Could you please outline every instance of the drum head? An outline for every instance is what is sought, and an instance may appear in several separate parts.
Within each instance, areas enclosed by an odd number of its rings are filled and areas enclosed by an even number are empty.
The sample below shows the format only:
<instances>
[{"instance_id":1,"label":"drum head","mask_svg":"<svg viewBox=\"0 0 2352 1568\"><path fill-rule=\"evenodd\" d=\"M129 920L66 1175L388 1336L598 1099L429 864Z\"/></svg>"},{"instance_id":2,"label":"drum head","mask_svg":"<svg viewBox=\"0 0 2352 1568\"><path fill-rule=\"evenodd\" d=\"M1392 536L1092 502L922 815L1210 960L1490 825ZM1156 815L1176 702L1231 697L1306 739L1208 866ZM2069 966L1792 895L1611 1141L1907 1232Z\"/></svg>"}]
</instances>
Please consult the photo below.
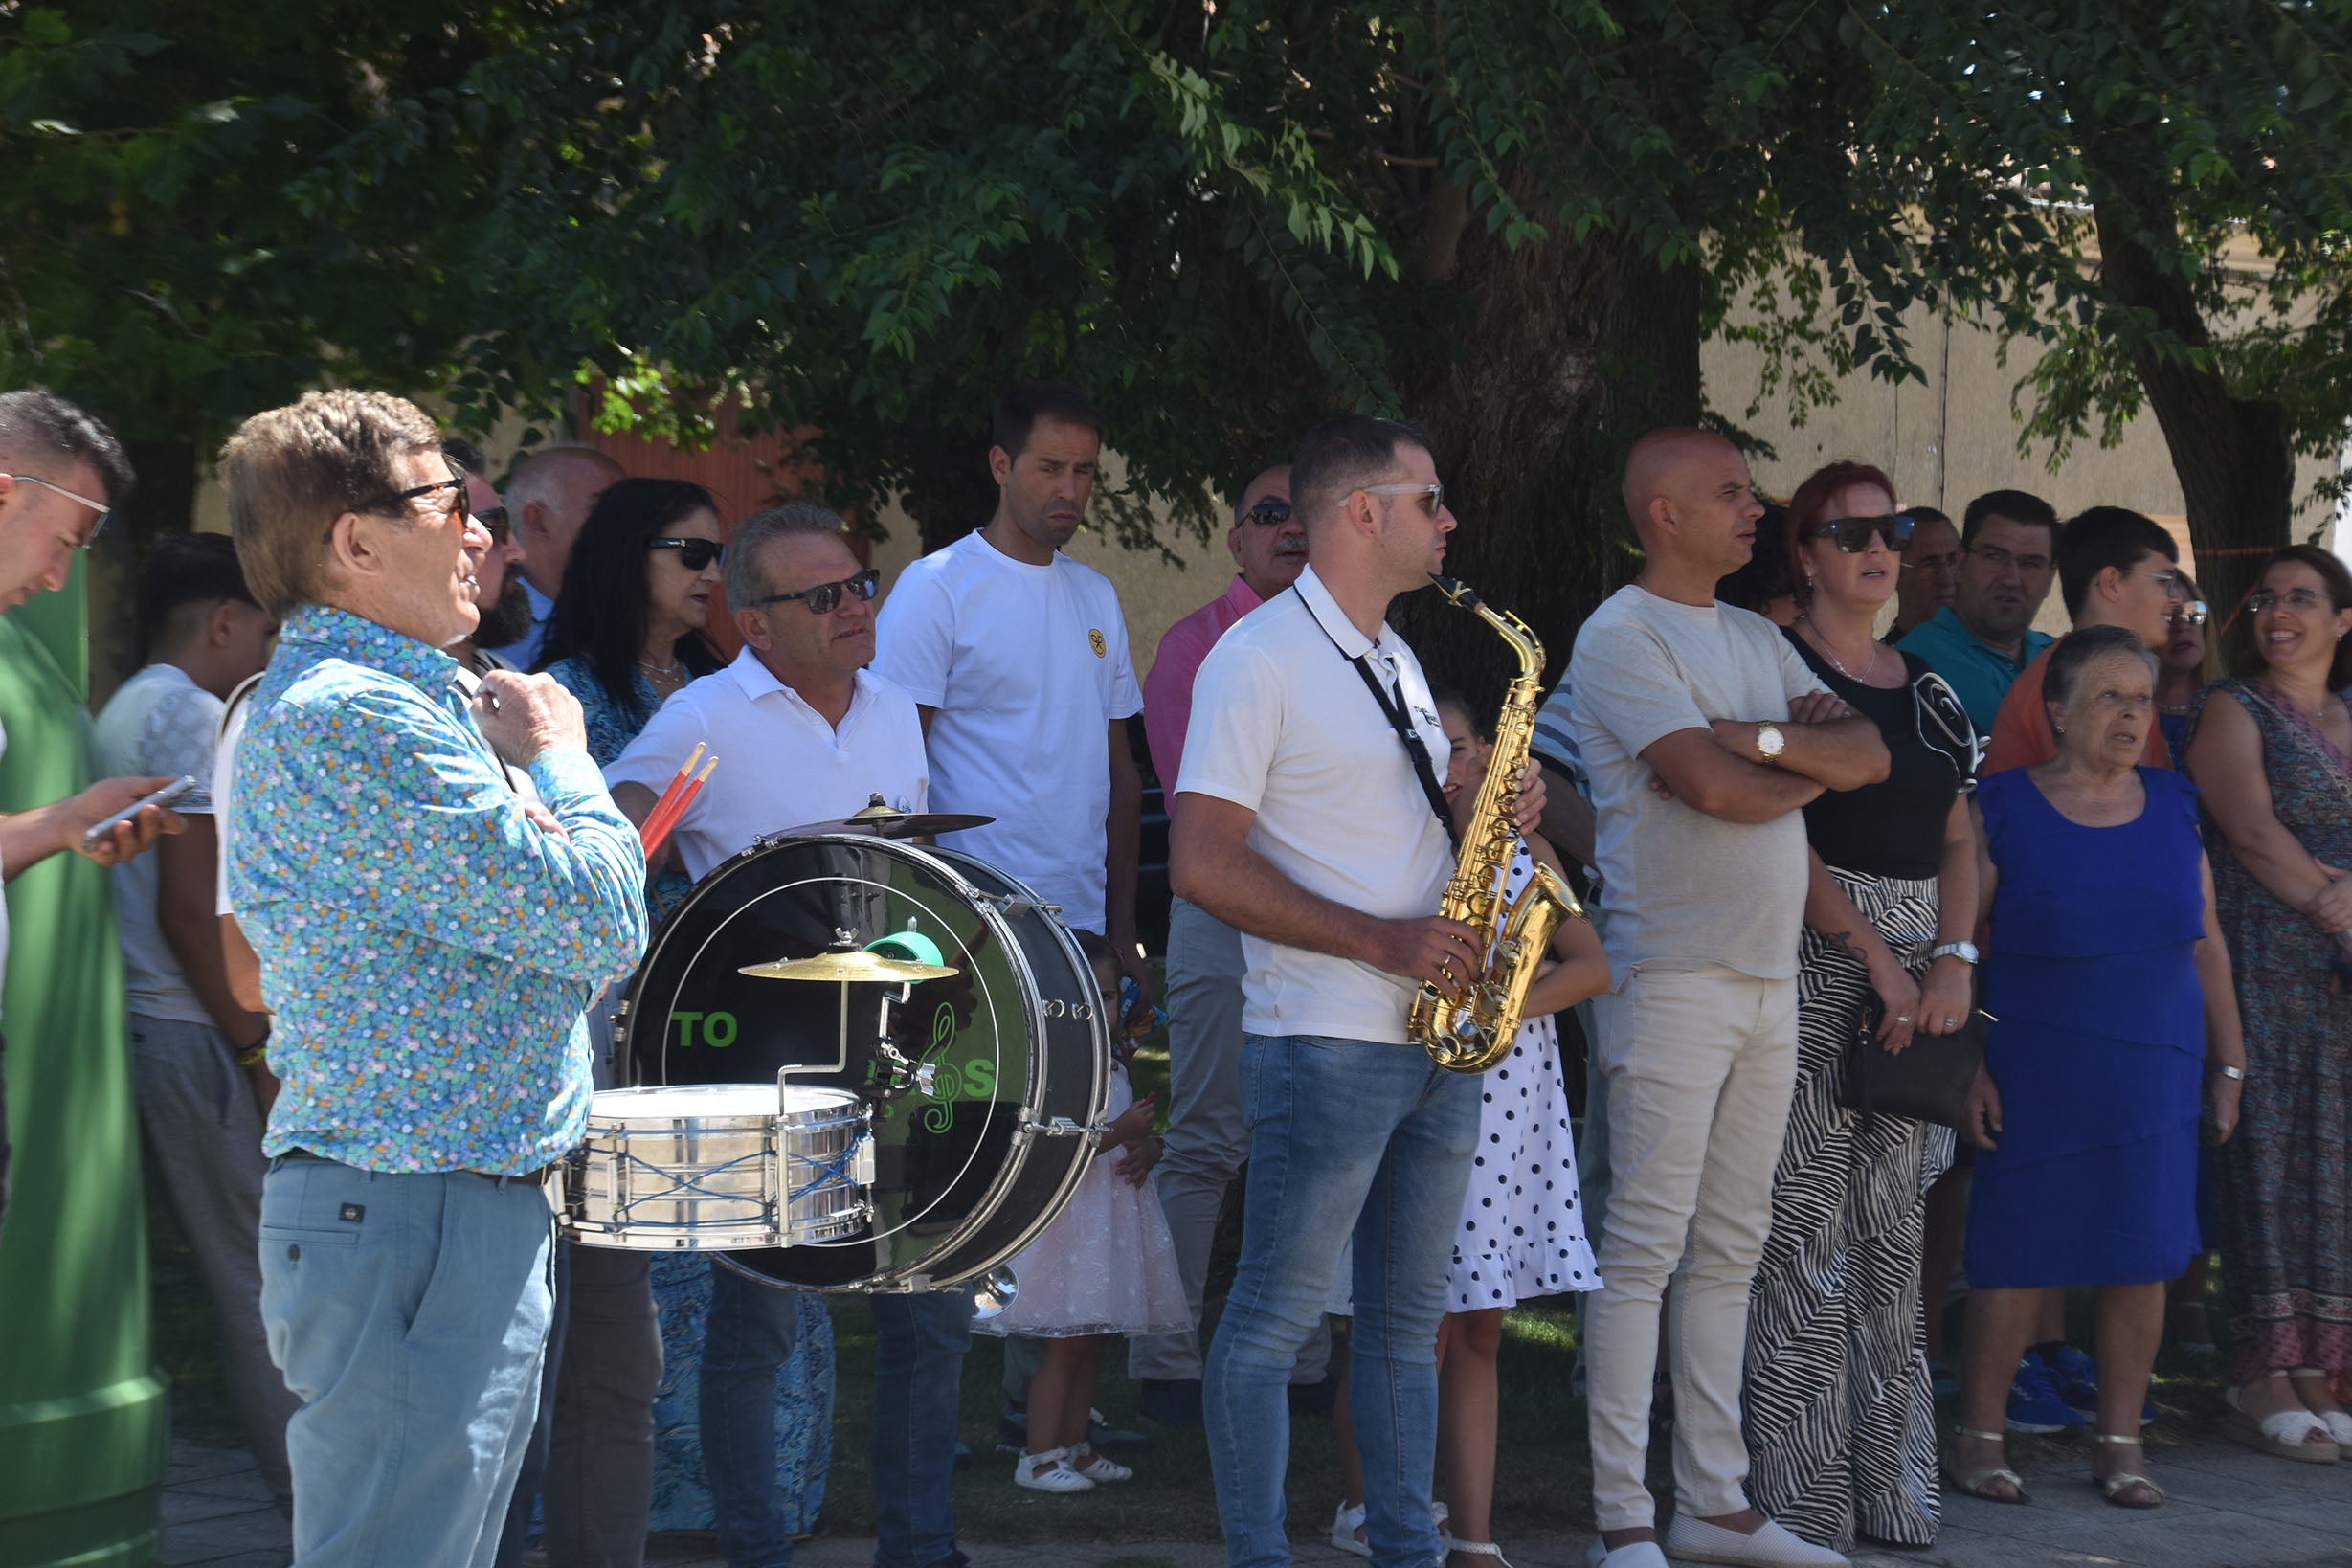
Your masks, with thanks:
<instances>
[{"instance_id":1,"label":"drum head","mask_svg":"<svg viewBox=\"0 0 2352 1568\"><path fill-rule=\"evenodd\" d=\"M1009 1257L1050 1219L1084 1170L1090 1139L1021 1134L1025 1124L1096 1121L1107 1097L1108 1037L1091 976L1072 940L1018 885L965 858L870 837L842 835L771 840L716 868L663 924L628 991L615 1032L637 1085L770 1084L787 1066L791 1085L845 1090L872 1108L874 1221L861 1233L830 1243L725 1255L723 1262L792 1288L856 1290L953 1283ZM847 931L860 948L908 931L934 946L954 975L902 986L770 979L740 974L743 966L816 956ZM920 1074L897 1068L892 1052Z\"/></svg>"}]
</instances>

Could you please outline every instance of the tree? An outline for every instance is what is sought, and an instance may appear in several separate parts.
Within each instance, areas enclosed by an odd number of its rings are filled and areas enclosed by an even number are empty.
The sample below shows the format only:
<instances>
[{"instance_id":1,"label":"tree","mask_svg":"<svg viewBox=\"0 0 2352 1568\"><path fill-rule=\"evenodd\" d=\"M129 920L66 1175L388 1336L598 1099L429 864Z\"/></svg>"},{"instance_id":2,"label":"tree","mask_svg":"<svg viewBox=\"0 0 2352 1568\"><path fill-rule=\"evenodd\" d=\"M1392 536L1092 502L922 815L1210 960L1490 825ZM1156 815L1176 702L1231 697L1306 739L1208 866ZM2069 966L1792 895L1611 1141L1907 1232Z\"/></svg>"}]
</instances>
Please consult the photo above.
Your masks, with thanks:
<instances>
[{"instance_id":1,"label":"tree","mask_svg":"<svg viewBox=\"0 0 2352 1568\"><path fill-rule=\"evenodd\" d=\"M130 570L135 550L156 532L188 527L201 466L241 418L327 382L377 383L414 394L448 381L483 309L463 268L463 229L479 184L468 162L415 134L420 98L449 98L480 48L463 5L205 7L173 0L113 0L103 5L0 7L0 387L44 383L101 414L123 437L141 478L122 527L104 542L108 627L95 627L119 667L136 641Z\"/></svg>"}]
</instances>

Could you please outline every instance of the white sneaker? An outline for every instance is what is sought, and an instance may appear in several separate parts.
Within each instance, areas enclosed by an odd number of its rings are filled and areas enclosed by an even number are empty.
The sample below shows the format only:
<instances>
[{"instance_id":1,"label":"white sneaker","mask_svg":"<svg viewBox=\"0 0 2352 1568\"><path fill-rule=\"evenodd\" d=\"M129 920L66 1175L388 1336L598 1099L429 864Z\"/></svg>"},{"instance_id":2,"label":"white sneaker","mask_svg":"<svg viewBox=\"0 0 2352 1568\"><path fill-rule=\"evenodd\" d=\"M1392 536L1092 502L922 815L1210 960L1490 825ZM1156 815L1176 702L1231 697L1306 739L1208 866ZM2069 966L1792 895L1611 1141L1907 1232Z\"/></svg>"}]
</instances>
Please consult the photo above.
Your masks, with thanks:
<instances>
[{"instance_id":1,"label":"white sneaker","mask_svg":"<svg viewBox=\"0 0 2352 1568\"><path fill-rule=\"evenodd\" d=\"M1095 1482L1065 1464L1069 1451L1064 1447L1032 1454L1024 1454L1017 1461L1015 1479L1017 1485L1027 1489L1055 1493L1075 1493L1094 1490Z\"/></svg>"},{"instance_id":2,"label":"white sneaker","mask_svg":"<svg viewBox=\"0 0 2352 1568\"><path fill-rule=\"evenodd\" d=\"M1849 1568L1848 1559L1839 1553L1805 1542L1770 1519L1749 1535L1678 1513L1667 1532L1665 1548L1670 1557L1700 1563L1736 1565L1740 1568Z\"/></svg>"},{"instance_id":3,"label":"white sneaker","mask_svg":"<svg viewBox=\"0 0 2352 1568\"><path fill-rule=\"evenodd\" d=\"M1343 1501L1337 1507L1329 1538L1331 1546L1355 1556L1370 1558L1371 1550L1367 1542L1356 1537L1355 1532L1363 1526L1366 1511L1362 1506L1352 1508Z\"/></svg>"},{"instance_id":4,"label":"white sneaker","mask_svg":"<svg viewBox=\"0 0 2352 1568\"><path fill-rule=\"evenodd\" d=\"M1086 1445L1077 1445L1066 1451L1065 1467L1095 1483L1120 1482L1132 1479L1134 1471L1099 1454Z\"/></svg>"}]
</instances>

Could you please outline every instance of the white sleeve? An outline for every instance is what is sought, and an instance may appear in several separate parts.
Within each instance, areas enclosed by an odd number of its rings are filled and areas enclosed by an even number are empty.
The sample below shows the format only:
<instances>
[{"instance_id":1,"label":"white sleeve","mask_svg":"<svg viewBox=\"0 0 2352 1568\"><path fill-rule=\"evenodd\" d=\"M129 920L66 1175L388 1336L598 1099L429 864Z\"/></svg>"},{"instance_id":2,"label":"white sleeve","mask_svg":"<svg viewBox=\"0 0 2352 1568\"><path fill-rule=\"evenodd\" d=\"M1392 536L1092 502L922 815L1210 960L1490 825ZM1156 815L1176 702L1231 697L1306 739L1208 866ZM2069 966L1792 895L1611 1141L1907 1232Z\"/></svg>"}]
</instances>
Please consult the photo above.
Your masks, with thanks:
<instances>
[{"instance_id":1,"label":"white sleeve","mask_svg":"<svg viewBox=\"0 0 2352 1568\"><path fill-rule=\"evenodd\" d=\"M1113 591L1111 597L1111 613L1109 623L1111 627L1113 672L1109 717L1113 720L1124 720L1141 712L1143 707L1140 686L1132 665L1126 620Z\"/></svg>"},{"instance_id":2,"label":"white sleeve","mask_svg":"<svg viewBox=\"0 0 2352 1568\"><path fill-rule=\"evenodd\" d=\"M1194 700L1176 793L1201 793L1255 811L1259 808L1283 728L1286 692L1280 673L1260 650L1236 646L1227 639L1214 648L1201 665L1194 685Z\"/></svg>"},{"instance_id":3,"label":"white sleeve","mask_svg":"<svg viewBox=\"0 0 2352 1568\"><path fill-rule=\"evenodd\" d=\"M681 766L686 762L698 743L707 746L711 739L700 703L687 699L683 688L657 710L644 728L603 772L608 791L627 782L641 785L659 795L669 786ZM714 679L732 679L723 673Z\"/></svg>"},{"instance_id":4,"label":"white sleeve","mask_svg":"<svg viewBox=\"0 0 2352 1568\"><path fill-rule=\"evenodd\" d=\"M1571 661L1570 676L1574 688L1574 722L1579 729L1604 731L1629 756L1638 756L1658 739L1687 729L1710 729L1711 722L1679 674L1668 650L1655 636L1637 624L1619 621L1597 626L1588 623L1580 634Z\"/></svg>"},{"instance_id":5,"label":"white sleeve","mask_svg":"<svg viewBox=\"0 0 2352 1568\"><path fill-rule=\"evenodd\" d=\"M954 649L954 606L937 568L919 561L911 565L885 598L876 623L877 650L874 671L904 688L918 705L935 709L948 706L949 683Z\"/></svg>"}]
</instances>

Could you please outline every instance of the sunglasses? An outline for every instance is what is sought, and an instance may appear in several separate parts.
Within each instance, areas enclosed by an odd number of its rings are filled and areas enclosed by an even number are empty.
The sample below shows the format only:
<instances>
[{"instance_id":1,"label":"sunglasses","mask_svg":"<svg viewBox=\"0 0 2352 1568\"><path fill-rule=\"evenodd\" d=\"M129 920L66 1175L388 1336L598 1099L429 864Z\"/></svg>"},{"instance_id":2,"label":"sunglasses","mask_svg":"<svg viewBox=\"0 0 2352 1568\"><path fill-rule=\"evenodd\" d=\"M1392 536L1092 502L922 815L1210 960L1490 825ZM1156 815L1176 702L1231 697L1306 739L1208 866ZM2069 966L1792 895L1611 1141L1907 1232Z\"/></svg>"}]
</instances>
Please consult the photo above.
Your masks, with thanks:
<instances>
[{"instance_id":1,"label":"sunglasses","mask_svg":"<svg viewBox=\"0 0 2352 1568\"><path fill-rule=\"evenodd\" d=\"M475 514L475 521L480 522L491 537L494 548L505 546L510 536L509 515L506 507L503 505Z\"/></svg>"},{"instance_id":2,"label":"sunglasses","mask_svg":"<svg viewBox=\"0 0 2352 1568\"><path fill-rule=\"evenodd\" d=\"M97 514L97 521L78 548L88 549L103 530L112 514L112 508L108 504L83 496L39 477L26 474L8 474L7 478L16 482L34 484L56 493L89 508Z\"/></svg>"},{"instance_id":3,"label":"sunglasses","mask_svg":"<svg viewBox=\"0 0 2352 1568\"><path fill-rule=\"evenodd\" d=\"M690 571L700 571L723 559L724 546L719 542L699 538L654 538L646 541L647 549L675 549L683 566Z\"/></svg>"},{"instance_id":4,"label":"sunglasses","mask_svg":"<svg viewBox=\"0 0 2352 1568\"><path fill-rule=\"evenodd\" d=\"M1442 482L1425 484L1416 483L1392 483L1358 487L1361 493L1375 495L1413 495L1422 497L1422 506L1426 516L1435 519L1445 507L1445 488ZM1344 497L1341 505L1347 504Z\"/></svg>"},{"instance_id":5,"label":"sunglasses","mask_svg":"<svg viewBox=\"0 0 2352 1568\"><path fill-rule=\"evenodd\" d=\"M1243 514L1243 521L1263 526L1278 526L1288 522L1293 513L1289 502L1268 497L1258 502Z\"/></svg>"},{"instance_id":6,"label":"sunglasses","mask_svg":"<svg viewBox=\"0 0 2352 1568\"><path fill-rule=\"evenodd\" d=\"M1860 553L1866 550L1873 534L1880 538L1890 551L1899 553L1909 545L1916 521L1908 515L1879 515L1861 517L1847 517L1823 520L1809 526L1804 535L1807 539L1831 538L1840 552Z\"/></svg>"},{"instance_id":7,"label":"sunglasses","mask_svg":"<svg viewBox=\"0 0 2352 1568\"><path fill-rule=\"evenodd\" d=\"M378 497L351 508L354 512L397 512L403 510L410 501L434 495L442 491L450 492L452 504L442 510L445 517L463 519L470 515L467 499L466 481L461 477L454 477Z\"/></svg>"},{"instance_id":8,"label":"sunglasses","mask_svg":"<svg viewBox=\"0 0 2352 1568\"><path fill-rule=\"evenodd\" d=\"M2201 600L2191 600L2177 606L2170 618L2177 624L2189 627L2202 627L2208 623L2210 612L2206 602Z\"/></svg>"},{"instance_id":9,"label":"sunglasses","mask_svg":"<svg viewBox=\"0 0 2352 1568\"><path fill-rule=\"evenodd\" d=\"M879 570L869 568L846 579L820 584L803 591L770 595L751 601L753 608L802 600L813 615L822 616L830 614L840 605L844 591L862 601L870 601L877 594L881 573Z\"/></svg>"}]
</instances>

